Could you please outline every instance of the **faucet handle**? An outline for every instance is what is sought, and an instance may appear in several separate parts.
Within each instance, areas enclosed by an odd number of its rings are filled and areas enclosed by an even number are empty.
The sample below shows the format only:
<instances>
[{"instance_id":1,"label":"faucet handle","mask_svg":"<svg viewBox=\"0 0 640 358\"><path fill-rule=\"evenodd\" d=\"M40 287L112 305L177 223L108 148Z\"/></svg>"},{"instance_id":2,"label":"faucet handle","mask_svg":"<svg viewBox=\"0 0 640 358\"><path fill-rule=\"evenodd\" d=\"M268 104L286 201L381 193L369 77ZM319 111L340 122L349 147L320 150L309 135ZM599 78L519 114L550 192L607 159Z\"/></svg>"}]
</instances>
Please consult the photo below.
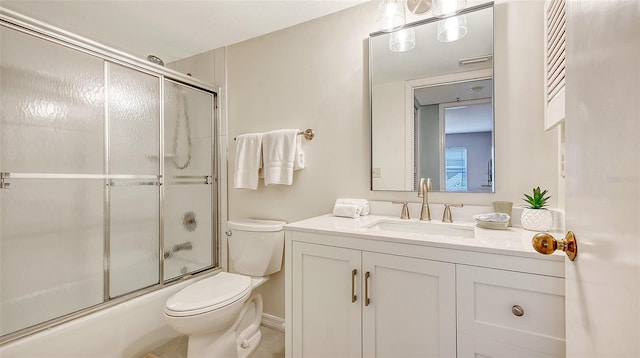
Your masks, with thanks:
<instances>
[{"instance_id":1,"label":"faucet handle","mask_svg":"<svg viewBox=\"0 0 640 358\"><path fill-rule=\"evenodd\" d=\"M393 204L401 204L403 205L401 213L400 219L406 219L406 220L410 219L410 215L407 201L392 201Z\"/></svg>"},{"instance_id":2,"label":"faucet handle","mask_svg":"<svg viewBox=\"0 0 640 358\"><path fill-rule=\"evenodd\" d=\"M463 207L463 203L455 204L445 203L444 206L445 206L442 219L442 222L451 223L453 223L453 220L451 211L451 207L458 207L462 208Z\"/></svg>"}]
</instances>

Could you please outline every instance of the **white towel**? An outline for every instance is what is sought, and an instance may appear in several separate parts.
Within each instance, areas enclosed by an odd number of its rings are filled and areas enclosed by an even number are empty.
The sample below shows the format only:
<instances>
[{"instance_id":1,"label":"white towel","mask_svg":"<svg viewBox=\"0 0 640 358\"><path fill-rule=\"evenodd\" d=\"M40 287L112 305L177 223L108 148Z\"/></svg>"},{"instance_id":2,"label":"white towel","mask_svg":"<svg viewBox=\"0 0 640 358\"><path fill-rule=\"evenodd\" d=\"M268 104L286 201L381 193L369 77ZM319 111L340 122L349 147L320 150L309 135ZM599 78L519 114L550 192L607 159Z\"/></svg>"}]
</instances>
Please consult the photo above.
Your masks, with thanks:
<instances>
[{"instance_id":1,"label":"white towel","mask_svg":"<svg viewBox=\"0 0 640 358\"><path fill-rule=\"evenodd\" d=\"M304 168L304 155L301 149L301 141L298 135L299 129L283 129L264 133L262 141L263 149L264 181L266 185L278 184L289 185L293 184L293 173L294 169L300 169Z\"/></svg>"},{"instance_id":2,"label":"white towel","mask_svg":"<svg viewBox=\"0 0 640 358\"><path fill-rule=\"evenodd\" d=\"M357 218L360 216L361 210L359 206L358 205L340 204L335 204L333 210L333 215L335 216L353 218Z\"/></svg>"},{"instance_id":3,"label":"white towel","mask_svg":"<svg viewBox=\"0 0 640 358\"><path fill-rule=\"evenodd\" d=\"M294 171L302 169L304 169L305 165L305 158L304 153L302 149L302 136L297 134L300 131L296 130L296 147L295 151L294 160Z\"/></svg>"},{"instance_id":4,"label":"white towel","mask_svg":"<svg viewBox=\"0 0 640 358\"><path fill-rule=\"evenodd\" d=\"M240 135L236 137L236 156L234 182L234 188L242 188L256 190L258 186L259 176L259 172L261 165L262 155L262 138L264 136L260 133L252 133Z\"/></svg>"},{"instance_id":5,"label":"white towel","mask_svg":"<svg viewBox=\"0 0 640 358\"><path fill-rule=\"evenodd\" d=\"M364 199L342 198L338 198L335 203L335 205L342 204L352 205L356 205L360 207L360 215L365 216L369 214L370 209L368 200Z\"/></svg>"}]
</instances>

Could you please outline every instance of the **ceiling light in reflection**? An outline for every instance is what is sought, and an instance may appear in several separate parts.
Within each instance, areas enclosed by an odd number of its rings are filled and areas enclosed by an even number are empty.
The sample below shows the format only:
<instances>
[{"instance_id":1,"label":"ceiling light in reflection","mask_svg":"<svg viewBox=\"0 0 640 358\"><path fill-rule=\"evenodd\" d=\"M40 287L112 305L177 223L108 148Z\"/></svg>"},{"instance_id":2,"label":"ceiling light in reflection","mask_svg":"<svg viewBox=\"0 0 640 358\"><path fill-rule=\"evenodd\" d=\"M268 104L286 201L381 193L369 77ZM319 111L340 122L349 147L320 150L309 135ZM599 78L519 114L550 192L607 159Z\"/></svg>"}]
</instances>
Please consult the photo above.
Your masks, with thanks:
<instances>
[{"instance_id":1,"label":"ceiling light in reflection","mask_svg":"<svg viewBox=\"0 0 640 358\"><path fill-rule=\"evenodd\" d=\"M450 42L455 41L461 39L466 36L467 32L467 20L466 15L459 15L461 16L452 17L442 20L438 21L437 32L437 37L438 41L443 42Z\"/></svg>"},{"instance_id":2,"label":"ceiling light in reflection","mask_svg":"<svg viewBox=\"0 0 640 358\"><path fill-rule=\"evenodd\" d=\"M440 18L448 17L456 14L463 10L466 6L468 0L433 0L431 8L433 16Z\"/></svg>"},{"instance_id":3,"label":"ceiling light in reflection","mask_svg":"<svg viewBox=\"0 0 640 358\"><path fill-rule=\"evenodd\" d=\"M44 100L34 100L22 104L22 111L26 117L41 120L61 120L65 118L68 111L66 106L62 104Z\"/></svg>"},{"instance_id":4,"label":"ceiling light in reflection","mask_svg":"<svg viewBox=\"0 0 640 358\"><path fill-rule=\"evenodd\" d=\"M407 28L394 32L390 34L389 43L389 47L390 51L395 52L405 52L410 50L414 48L416 44L415 33L414 28Z\"/></svg>"}]
</instances>

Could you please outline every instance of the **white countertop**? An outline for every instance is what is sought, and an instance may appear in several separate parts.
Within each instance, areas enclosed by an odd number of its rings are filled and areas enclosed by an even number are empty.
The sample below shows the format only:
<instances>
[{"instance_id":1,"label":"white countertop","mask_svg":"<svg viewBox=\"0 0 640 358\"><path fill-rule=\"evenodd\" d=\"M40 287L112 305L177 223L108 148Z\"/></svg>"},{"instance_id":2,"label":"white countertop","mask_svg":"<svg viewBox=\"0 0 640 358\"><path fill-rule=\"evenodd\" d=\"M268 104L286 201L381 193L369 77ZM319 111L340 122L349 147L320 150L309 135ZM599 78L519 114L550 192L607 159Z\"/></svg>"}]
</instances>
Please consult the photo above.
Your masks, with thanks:
<instances>
[{"instance_id":1,"label":"white countertop","mask_svg":"<svg viewBox=\"0 0 640 358\"><path fill-rule=\"evenodd\" d=\"M536 252L531 245L531 239L537 233L519 228L510 228L506 230L494 230L479 228L472 222L456 222L452 225L467 225L474 228L475 238L450 237L452 236L386 231L365 228L366 225L371 224L378 220L396 220L400 222L412 222L419 223L418 219L402 220L395 217L376 215L363 216L356 219L336 217L331 214L315 217L284 225L284 229L290 231L337 235L365 239L444 248L525 257L558 261L564 261L565 253L557 251L551 255L543 255ZM435 220L421 223L427 225L451 225ZM558 239L562 238L562 233L551 233Z\"/></svg>"}]
</instances>

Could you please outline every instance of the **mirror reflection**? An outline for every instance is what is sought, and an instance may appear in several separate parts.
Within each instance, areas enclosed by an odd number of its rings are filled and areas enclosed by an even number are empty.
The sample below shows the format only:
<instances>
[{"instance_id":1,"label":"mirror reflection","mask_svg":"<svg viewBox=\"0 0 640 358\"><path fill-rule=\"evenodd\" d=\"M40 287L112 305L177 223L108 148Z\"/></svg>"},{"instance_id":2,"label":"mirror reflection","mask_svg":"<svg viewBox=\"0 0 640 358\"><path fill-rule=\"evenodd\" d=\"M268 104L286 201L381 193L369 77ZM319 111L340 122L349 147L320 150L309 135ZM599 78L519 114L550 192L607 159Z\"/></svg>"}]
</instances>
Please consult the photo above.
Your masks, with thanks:
<instances>
[{"instance_id":1,"label":"mirror reflection","mask_svg":"<svg viewBox=\"0 0 640 358\"><path fill-rule=\"evenodd\" d=\"M469 9L454 19L429 19L393 33L377 33L370 36L370 64L372 151L372 171L371 190L415 191L421 177L431 178L434 191L469 192L493 192L495 187L494 165L493 64L493 9L489 4ZM408 46L397 43L406 38L413 43ZM403 31L410 31L411 35L398 34ZM444 28L449 32L443 35Z\"/></svg>"}]
</instances>

